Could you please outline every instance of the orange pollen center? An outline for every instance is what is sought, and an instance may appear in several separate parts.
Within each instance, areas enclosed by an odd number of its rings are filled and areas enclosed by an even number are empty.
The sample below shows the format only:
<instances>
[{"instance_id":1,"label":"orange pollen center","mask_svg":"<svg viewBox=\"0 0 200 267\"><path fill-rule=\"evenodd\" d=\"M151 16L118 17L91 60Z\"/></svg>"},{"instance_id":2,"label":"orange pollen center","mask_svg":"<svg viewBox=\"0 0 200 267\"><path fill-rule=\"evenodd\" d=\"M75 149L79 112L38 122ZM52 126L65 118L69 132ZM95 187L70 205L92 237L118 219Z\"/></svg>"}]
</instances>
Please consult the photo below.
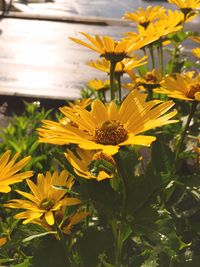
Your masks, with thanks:
<instances>
[{"instance_id":1,"label":"orange pollen center","mask_svg":"<svg viewBox=\"0 0 200 267\"><path fill-rule=\"evenodd\" d=\"M156 77L156 76L149 72L147 72L145 76L146 81L149 82L157 83L158 81Z\"/></svg>"},{"instance_id":2,"label":"orange pollen center","mask_svg":"<svg viewBox=\"0 0 200 267\"><path fill-rule=\"evenodd\" d=\"M95 134L94 141L97 143L105 145L116 145L126 140L128 136L128 134L126 130L124 129L123 125L119 122L114 121L110 120L106 120L108 121L104 121L100 127L95 130Z\"/></svg>"},{"instance_id":3,"label":"orange pollen center","mask_svg":"<svg viewBox=\"0 0 200 267\"><path fill-rule=\"evenodd\" d=\"M191 98L195 98L195 93L200 92L200 83L195 83L188 86L188 88L187 97Z\"/></svg>"},{"instance_id":4,"label":"orange pollen center","mask_svg":"<svg viewBox=\"0 0 200 267\"><path fill-rule=\"evenodd\" d=\"M99 152L95 153L92 160L100 160L102 159L112 164L113 165L115 165L116 164L112 156L108 154L102 152Z\"/></svg>"},{"instance_id":5,"label":"orange pollen center","mask_svg":"<svg viewBox=\"0 0 200 267\"><path fill-rule=\"evenodd\" d=\"M55 203L56 202L52 199L51 199L46 198L42 200L40 204L40 208L48 211L52 209Z\"/></svg>"}]
</instances>

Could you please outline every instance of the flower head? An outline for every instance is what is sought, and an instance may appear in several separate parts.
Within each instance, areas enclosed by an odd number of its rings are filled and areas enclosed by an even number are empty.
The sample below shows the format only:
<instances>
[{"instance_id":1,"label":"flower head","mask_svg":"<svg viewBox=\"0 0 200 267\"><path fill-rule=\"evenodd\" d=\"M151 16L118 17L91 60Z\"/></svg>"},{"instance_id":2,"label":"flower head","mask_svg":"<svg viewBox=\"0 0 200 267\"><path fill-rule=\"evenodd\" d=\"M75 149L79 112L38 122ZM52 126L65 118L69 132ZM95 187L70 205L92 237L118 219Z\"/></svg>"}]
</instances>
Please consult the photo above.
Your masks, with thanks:
<instances>
[{"instance_id":1,"label":"flower head","mask_svg":"<svg viewBox=\"0 0 200 267\"><path fill-rule=\"evenodd\" d=\"M150 22L153 22L159 19L160 18L162 18L166 10L162 7L161 6L157 6L151 7L153 6L149 6L145 9L144 9L141 7L140 7L134 12L126 12L124 16L124 18L132 21L135 22L145 28L147 28Z\"/></svg>"},{"instance_id":2,"label":"flower head","mask_svg":"<svg viewBox=\"0 0 200 267\"><path fill-rule=\"evenodd\" d=\"M72 178L68 177L68 173L65 171L63 171L59 174L56 170L52 176L50 172L47 172L45 176L42 174L38 174L37 179L37 184L28 179L27 183L29 187L33 194L28 193L18 190L15 191L29 200L19 199L14 199L9 202L10 203L3 205L10 208L25 209L26 211L16 214L15 217L17 219L25 219L23 223L25 224L30 222L34 223L35 220L44 218L47 224L52 225L54 224L54 212L59 211L62 207L80 204L80 200L76 198L66 196L66 190L61 188L61 189L54 188L54 186L66 187L70 190L74 182Z\"/></svg>"},{"instance_id":3,"label":"flower head","mask_svg":"<svg viewBox=\"0 0 200 267\"><path fill-rule=\"evenodd\" d=\"M43 128L38 129L40 136L40 141L43 142L58 144L66 144L71 143L78 144L80 148L88 150L103 150L104 153L113 154L117 153L121 146L134 145L140 145L149 146L156 138L153 136L139 135L142 133L150 129L167 124L177 122L174 120L170 120L177 112L175 110L163 116L174 104L171 100L162 104L161 101L157 100L146 102L147 94L142 94L137 90L133 90L125 99L119 109L116 104L113 102L105 106L100 100L95 100L91 106L91 112L81 108L77 109L78 116L68 109L64 108L60 108L61 112L68 118L76 123L79 127L67 126L61 129L59 126L53 129L48 127L48 123L44 124ZM45 131L48 134L45 136Z\"/></svg>"},{"instance_id":4,"label":"flower head","mask_svg":"<svg viewBox=\"0 0 200 267\"><path fill-rule=\"evenodd\" d=\"M132 71L133 69L138 67L147 63L147 56L143 56L142 59L135 55L133 55L129 58L126 58L116 64L115 71L116 75L117 74L123 75L125 73L129 74L131 77ZM91 61L87 63L90 66L107 73L109 74L110 72L110 62L104 58L102 58L102 59L94 61Z\"/></svg>"},{"instance_id":5,"label":"flower head","mask_svg":"<svg viewBox=\"0 0 200 267\"><path fill-rule=\"evenodd\" d=\"M169 3L174 4L184 13L184 15L189 17L195 15L195 14L194 10L200 8L200 0L168 0Z\"/></svg>"},{"instance_id":6,"label":"flower head","mask_svg":"<svg viewBox=\"0 0 200 267\"><path fill-rule=\"evenodd\" d=\"M19 173L20 170L30 161L31 157L29 156L17 162L16 161L19 156L19 153L17 153L13 156L15 157L10 158L11 154L11 152L10 151L6 151L0 158L0 192L5 193L7 193L12 190L11 189L10 185L13 184L20 182L27 178L31 177L33 174L33 172L32 171L28 171Z\"/></svg>"},{"instance_id":7,"label":"flower head","mask_svg":"<svg viewBox=\"0 0 200 267\"><path fill-rule=\"evenodd\" d=\"M116 63L123 60L123 59L128 57L128 54L137 50L152 42L157 38L155 37L148 36L142 37L144 36L139 35L134 40L129 40L125 39L118 41L114 40L110 37L106 36L100 37L97 35L94 37L90 35L85 33L81 33L83 36L87 38L90 43L88 43L78 39L70 37L71 40L88 48L100 54L100 56L105 58L110 61L114 61Z\"/></svg>"},{"instance_id":8,"label":"flower head","mask_svg":"<svg viewBox=\"0 0 200 267\"><path fill-rule=\"evenodd\" d=\"M200 48L196 48L192 49L192 51L193 55L200 59Z\"/></svg>"},{"instance_id":9,"label":"flower head","mask_svg":"<svg viewBox=\"0 0 200 267\"><path fill-rule=\"evenodd\" d=\"M200 74L199 74L195 77L194 78L194 73L190 72L181 74L178 73L174 75L176 76L166 76L163 81L160 88L154 89L155 92L163 94L167 94L169 97L190 101L200 101Z\"/></svg>"},{"instance_id":10,"label":"flower head","mask_svg":"<svg viewBox=\"0 0 200 267\"><path fill-rule=\"evenodd\" d=\"M91 80L88 82L88 86L92 89L96 90L96 91L109 89L110 82L109 80L101 81L103 80L93 79L95 80Z\"/></svg>"},{"instance_id":11,"label":"flower head","mask_svg":"<svg viewBox=\"0 0 200 267\"><path fill-rule=\"evenodd\" d=\"M162 76L160 72L158 70L154 69L151 71L146 72L143 76L139 77L135 76L135 77L133 76L132 82L127 84L123 84L123 87L127 89L132 90L136 88L139 88L143 90L153 89L159 87L162 80Z\"/></svg>"},{"instance_id":12,"label":"flower head","mask_svg":"<svg viewBox=\"0 0 200 267\"><path fill-rule=\"evenodd\" d=\"M115 162L113 158L109 155L102 152L98 152L90 150L85 150L78 148L76 151L76 155L71 151L69 149L65 155L67 159L73 167L76 174L87 179L95 179L99 181L103 180L107 178L112 178L112 175L109 174L104 167L105 166L95 166L96 161L99 160L103 160L109 163L113 166L115 165Z\"/></svg>"}]
</instances>

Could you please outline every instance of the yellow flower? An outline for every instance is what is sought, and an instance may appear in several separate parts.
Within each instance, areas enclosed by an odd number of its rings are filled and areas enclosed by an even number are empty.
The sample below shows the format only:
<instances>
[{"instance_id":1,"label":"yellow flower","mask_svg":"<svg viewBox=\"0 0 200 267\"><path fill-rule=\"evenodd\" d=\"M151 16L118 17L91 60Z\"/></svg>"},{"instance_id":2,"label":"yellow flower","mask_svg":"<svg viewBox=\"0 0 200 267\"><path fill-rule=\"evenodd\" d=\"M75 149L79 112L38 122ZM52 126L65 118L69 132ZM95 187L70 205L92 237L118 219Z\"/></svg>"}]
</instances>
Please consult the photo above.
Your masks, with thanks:
<instances>
[{"instance_id":1,"label":"yellow flower","mask_svg":"<svg viewBox=\"0 0 200 267\"><path fill-rule=\"evenodd\" d=\"M121 61L125 58L127 58L129 53L133 52L156 40L156 37L148 36L142 37L144 36L139 35L133 40L125 40L116 41L114 40L110 37L106 36L100 37L97 35L94 37L88 34L82 32L81 34L88 39L90 43L88 43L78 39L70 37L71 40L88 48L100 54L100 56L105 58L110 61L114 61L115 63Z\"/></svg>"},{"instance_id":2,"label":"yellow flower","mask_svg":"<svg viewBox=\"0 0 200 267\"><path fill-rule=\"evenodd\" d=\"M78 148L76 151L77 157L72 151L68 150L66 154L65 152L65 156L72 166L76 174L87 179L95 179L99 181L103 180L107 178L112 178L112 175L110 175L103 169L98 170L97 173L92 173L91 166L91 164L95 162L97 160L102 159L108 162L114 166L115 165L115 161L114 160L111 156L106 154L102 152L98 152L90 150L85 150Z\"/></svg>"},{"instance_id":3,"label":"yellow flower","mask_svg":"<svg viewBox=\"0 0 200 267\"><path fill-rule=\"evenodd\" d=\"M166 10L166 9L160 6L156 6L152 7L153 6L149 6L145 9L144 9L141 7L136 11L132 13L130 12L126 12L124 16L124 18L135 22L142 26L142 27L146 28L149 24L151 22L153 22L160 18L162 18Z\"/></svg>"},{"instance_id":4,"label":"yellow flower","mask_svg":"<svg viewBox=\"0 0 200 267\"><path fill-rule=\"evenodd\" d=\"M104 90L109 89L110 82L109 80L101 81L103 80L93 79L95 80L90 80L88 83L88 85L90 88L98 91L99 90Z\"/></svg>"},{"instance_id":5,"label":"yellow flower","mask_svg":"<svg viewBox=\"0 0 200 267\"><path fill-rule=\"evenodd\" d=\"M74 225L78 224L80 222L90 214L89 212L81 211L77 211L77 212L67 216L67 215L64 208L63 208L60 210L55 212L54 214L55 220L59 225L62 232L66 234L70 234L72 229ZM32 223L37 224L44 228L47 231L55 231L53 225L49 225L44 218L40 218L33 220ZM60 238L56 235L56 231L55 233L55 234L58 239Z\"/></svg>"},{"instance_id":6,"label":"yellow flower","mask_svg":"<svg viewBox=\"0 0 200 267\"><path fill-rule=\"evenodd\" d=\"M181 9L186 8L196 9L200 7L200 0L168 0L169 3L174 4Z\"/></svg>"},{"instance_id":7,"label":"yellow flower","mask_svg":"<svg viewBox=\"0 0 200 267\"><path fill-rule=\"evenodd\" d=\"M191 36L190 39L198 43L200 43L200 36Z\"/></svg>"},{"instance_id":8,"label":"yellow flower","mask_svg":"<svg viewBox=\"0 0 200 267\"><path fill-rule=\"evenodd\" d=\"M6 245L7 239L6 237L0 237L0 247L2 247L5 243Z\"/></svg>"},{"instance_id":9,"label":"yellow flower","mask_svg":"<svg viewBox=\"0 0 200 267\"><path fill-rule=\"evenodd\" d=\"M133 55L129 58L126 58L116 64L115 71L116 75L117 74L123 75L125 73L129 74L131 77L132 73L132 70L137 67L138 67L147 63L147 56L143 56L142 59L135 55ZM104 58L102 58L102 59L94 61L91 61L87 63L90 66L107 73L109 74L110 72L110 62Z\"/></svg>"},{"instance_id":10,"label":"yellow flower","mask_svg":"<svg viewBox=\"0 0 200 267\"><path fill-rule=\"evenodd\" d=\"M65 234L70 234L73 227L73 226L77 224L87 217L90 213L88 212L82 211L80 211L74 214L69 217L68 216L67 225L64 226L62 230Z\"/></svg>"},{"instance_id":11,"label":"yellow flower","mask_svg":"<svg viewBox=\"0 0 200 267\"><path fill-rule=\"evenodd\" d=\"M170 97L185 100L192 101L197 100L195 101L200 101L200 74L199 74L195 77L193 77L195 73L189 72L187 73L180 74L178 73L173 76L174 77L168 76L166 76L163 81L160 88L156 89L154 89L154 93L155 92L163 94L167 94Z\"/></svg>"},{"instance_id":12,"label":"yellow flower","mask_svg":"<svg viewBox=\"0 0 200 267\"><path fill-rule=\"evenodd\" d=\"M194 16L195 15L199 13L195 12L196 9L200 8L200 0L168 0L169 3L174 4L183 12L186 17Z\"/></svg>"},{"instance_id":13,"label":"yellow flower","mask_svg":"<svg viewBox=\"0 0 200 267\"><path fill-rule=\"evenodd\" d=\"M34 220L40 219L44 218L49 225L53 225L55 221L54 218L54 212L59 211L62 207L80 204L80 200L76 198L66 196L66 190L61 188L57 189L52 186L62 186L71 189L73 183L73 179L69 177L67 171L63 170L60 174L56 171L51 176L51 172L47 172L45 176L42 174L38 174L37 179L37 184L28 179L26 180L29 187L33 194L28 193L18 190L15 191L29 200L20 199L16 199L10 200L10 203L4 205L5 207L21 209L25 209L26 211L16 214L15 217L17 219L26 219L22 222L25 224L30 223L34 223Z\"/></svg>"},{"instance_id":14,"label":"yellow flower","mask_svg":"<svg viewBox=\"0 0 200 267\"><path fill-rule=\"evenodd\" d=\"M180 12L176 10L174 11L168 10L168 11L164 16L163 14L163 18L157 21L149 23L148 27L146 28L143 27L139 25L138 28L138 34L131 32L126 33L126 37L125 39L131 40L133 41L138 38L138 36L148 36L152 38L153 40L155 37L155 41L159 40L163 40L165 46L167 40L167 36L168 34L176 32L182 29L182 23L184 19L184 15Z\"/></svg>"},{"instance_id":15,"label":"yellow flower","mask_svg":"<svg viewBox=\"0 0 200 267\"><path fill-rule=\"evenodd\" d=\"M132 90L136 88L139 88L143 90L146 89L153 89L159 87L162 80L162 76L160 72L158 70L154 69L153 70L149 72L149 71L144 74L146 75L139 77L135 76L135 78L133 75L132 83L124 84L123 83L123 87L127 89Z\"/></svg>"},{"instance_id":16,"label":"yellow flower","mask_svg":"<svg viewBox=\"0 0 200 267\"><path fill-rule=\"evenodd\" d=\"M163 116L174 104L172 101L161 103L157 100L146 102L147 94L140 94L137 89L132 91L125 99L119 109L113 101L109 105L105 105L99 100L94 101L91 106L91 112L80 108L76 110L79 116L75 115L73 111L65 108L60 108L61 112L68 118L73 121L78 125L78 128L71 126L67 126L61 130L59 126L53 130L48 128L48 123L45 123L42 129L38 129L40 136L40 142L52 143L61 145L71 143L80 145L78 147L88 150L103 150L104 153L113 154L117 153L121 146L134 145L140 145L149 146L156 138L153 136L145 136L140 134L150 129L167 124L177 122L174 120L170 120L177 112L175 110ZM45 130L48 134L48 138L45 138Z\"/></svg>"},{"instance_id":17,"label":"yellow flower","mask_svg":"<svg viewBox=\"0 0 200 267\"><path fill-rule=\"evenodd\" d=\"M193 55L197 57L198 58L200 58L200 48L196 48L192 49L192 51Z\"/></svg>"},{"instance_id":18,"label":"yellow flower","mask_svg":"<svg viewBox=\"0 0 200 267\"><path fill-rule=\"evenodd\" d=\"M162 80L163 79L161 74L159 70L154 69L151 71L146 72L143 76L133 76L131 82L124 84L121 85L125 88L125 89L132 90L136 88L139 89L143 91L150 90L159 87Z\"/></svg>"},{"instance_id":19,"label":"yellow flower","mask_svg":"<svg viewBox=\"0 0 200 267\"><path fill-rule=\"evenodd\" d=\"M19 173L20 170L30 161L31 157L29 156L17 162L16 161L19 156L19 153L16 153L13 158L10 158L11 154L11 152L10 151L6 151L0 158L0 192L3 193L7 193L11 191L11 189L10 185L13 184L23 181L23 179L25 179L30 177L34 174L33 173L32 171L28 171Z\"/></svg>"},{"instance_id":20,"label":"yellow flower","mask_svg":"<svg viewBox=\"0 0 200 267\"><path fill-rule=\"evenodd\" d=\"M92 100L91 98L86 98L84 99L79 99L74 102L68 102L69 106L73 108L74 107L81 106L79 107L85 108L91 104Z\"/></svg>"}]
</instances>

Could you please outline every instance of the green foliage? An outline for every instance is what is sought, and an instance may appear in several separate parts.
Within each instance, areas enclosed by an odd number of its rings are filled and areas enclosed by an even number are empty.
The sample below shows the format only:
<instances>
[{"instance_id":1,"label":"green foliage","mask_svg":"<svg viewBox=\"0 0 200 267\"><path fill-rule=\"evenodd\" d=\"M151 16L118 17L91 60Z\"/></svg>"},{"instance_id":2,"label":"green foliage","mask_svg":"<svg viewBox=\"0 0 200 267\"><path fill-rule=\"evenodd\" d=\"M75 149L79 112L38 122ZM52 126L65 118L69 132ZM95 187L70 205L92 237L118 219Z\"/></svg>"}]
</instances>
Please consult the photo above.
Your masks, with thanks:
<instances>
[{"instance_id":1,"label":"green foliage","mask_svg":"<svg viewBox=\"0 0 200 267\"><path fill-rule=\"evenodd\" d=\"M55 163L55 162L49 160L49 154L56 152L56 148L50 145L44 144L40 144L38 140L37 128L41 126L42 120L51 118L50 115L52 112L52 110L46 110L37 106L34 102L32 103L24 102L25 108L24 112L20 115L13 114L12 118L7 127L2 129L0 136L1 139L0 148L1 153L8 149L12 151L12 155L17 152L20 153L20 158L23 158L31 154L32 158L30 163L26 167L26 169L34 169L35 172L51 170Z\"/></svg>"}]
</instances>

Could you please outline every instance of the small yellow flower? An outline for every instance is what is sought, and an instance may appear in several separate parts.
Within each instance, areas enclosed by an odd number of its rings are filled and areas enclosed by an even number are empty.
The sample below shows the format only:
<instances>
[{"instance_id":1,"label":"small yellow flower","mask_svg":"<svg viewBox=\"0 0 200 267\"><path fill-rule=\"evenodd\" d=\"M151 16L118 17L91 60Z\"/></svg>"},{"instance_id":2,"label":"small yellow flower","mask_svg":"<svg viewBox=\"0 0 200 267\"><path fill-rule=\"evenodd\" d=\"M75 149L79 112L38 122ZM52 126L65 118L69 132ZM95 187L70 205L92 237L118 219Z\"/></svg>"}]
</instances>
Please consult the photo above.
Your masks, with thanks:
<instances>
[{"instance_id":1,"label":"small yellow flower","mask_svg":"<svg viewBox=\"0 0 200 267\"><path fill-rule=\"evenodd\" d=\"M196 48L192 49L192 51L193 55L200 59L200 48Z\"/></svg>"},{"instance_id":2,"label":"small yellow flower","mask_svg":"<svg viewBox=\"0 0 200 267\"><path fill-rule=\"evenodd\" d=\"M80 145L78 147L88 150L103 150L104 153L111 154L116 154L121 146L134 145L140 145L149 146L156 138L153 136L139 135L142 133L150 129L167 124L177 122L176 120L170 120L177 112L175 110L163 116L174 104L171 100L162 104L161 101L157 100L146 102L147 94L142 94L137 90L133 90L125 99L119 109L113 101L109 104L105 105L99 100L94 101L91 106L91 112L81 108L77 109L78 116L68 109L64 108L60 108L61 112L68 118L76 123L78 127L69 126L69 125L64 128L58 124L58 128L54 123L55 128L53 130L50 122L45 122L42 128L38 129L40 136L40 142L51 143L62 145L71 143ZM47 132L48 138L45 137L45 132Z\"/></svg>"},{"instance_id":3,"label":"small yellow flower","mask_svg":"<svg viewBox=\"0 0 200 267\"><path fill-rule=\"evenodd\" d=\"M91 104L92 100L91 98L87 98L83 99L79 99L74 102L68 102L69 106L73 108L73 107L77 107L78 106L84 108L85 108Z\"/></svg>"},{"instance_id":4,"label":"small yellow flower","mask_svg":"<svg viewBox=\"0 0 200 267\"><path fill-rule=\"evenodd\" d=\"M88 87L97 91L101 90L105 90L109 89L110 82L109 80L101 81L103 80L93 79L95 80L90 80L87 85L88 85Z\"/></svg>"},{"instance_id":5,"label":"small yellow flower","mask_svg":"<svg viewBox=\"0 0 200 267\"><path fill-rule=\"evenodd\" d=\"M107 161L114 166L115 165L115 161L114 160L111 156L106 154L102 152L98 152L90 150L85 150L78 148L76 151L77 157L72 151L68 150L66 154L65 152L65 156L72 166L76 174L87 179L95 179L99 181L103 180L107 178L112 178L112 175L108 174L109 173L104 170L98 170L98 173L92 173L92 171L90 167L91 163L95 162L95 160L103 159L103 160Z\"/></svg>"},{"instance_id":6,"label":"small yellow flower","mask_svg":"<svg viewBox=\"0 0 200 267\"><path fill-rule=\"evenodd\" d=\"M69 235L70 234L73 227L73 226L77 224L87 217L90 213L88 212L82 211L78 211L80 212L77 212L69 217L68 216L67 225L64 225L62 230L64 233Z\"/></svg>"},{"instance_id":7,"label":"small yellow flower","mask_svg":"<svg viewBox=\"0 0 200 267\"><path fill-rule=\"evenodd\" d=\"M117 74L123 75L125 73L129 74L130 77L132 75L132 71L133 69L138 67L147 63L147 56L143 56L142 59L135 55L133 55L129 58L126 58L116 64L115 71L116 75ZM110 72L110 62L104 58L102 58L102 59L94 61L91 61L87 63L90 66L107 73L109 74Z\"/></svg>"},{"instance_id":8,"label":"small yellow flower","mask_svg":"<svg viewBox=\"0 0 200 267\"><path fill-rule=\"evenodd\" d=\"M191 36L190 39L198 43L200 43L200 36Z\"/></svg>"},{"instance_id":9,"label":"small yellow flower","mask_svg":"<svg viewBox=\"0 0 200 267\"><path fill-rule=\"evenodd\" d=\"M1 247L5 244L7 243L7 238L5 237L0 237L0 247Z\"/></svg>"},{"instance_id":10,"label":"small yellow flower","mask_svg":"<svg viewBox=\"0 0 200 267\"><path fill-rule=\"evenodd\" d=\"M72 178L69 177L67 171L63 170L60 174L56 171L51 176L51 172L47 172L45 176L42 174L38 174L37 179L37 184L28 179L26 181L29 187L33 194L28 193L18 190L15 191L29 200L18 199L14 199L9 201L9 203L3 206L10 208L25 209L26 211L16 214L15 217L17 219L26 219L22 222L25 224L30 223L34 223L35 220L40 219L45 219L46 223L50 225L53 225L55 221L54 218L54 212L59 211L62 207L80 204L80 200L76 198L66 196L66 190L61 188L57 189L52 186L62 186L71 189L74 182Z\"/></svg>"},{"instance_id":11,"label":"small yellow flower","mask_svg":"<svg viewBox=\"0 0 200 267\"><path fill-rule=\"evenodd\" d=\"M195 10L199 8L200 8L200 0L168 0L169 3L174 4L183 12L185 16L189 17L197 14L197 13L195 14Z\"/></svg>"},{"instance_id":12,"label":"small yellow flower","mask_svg":"<svg viewBox=\"0 0 200 267\"><path fill-rule=\"evenodd\" d=\"M146 74L140 77L136 77L138 76L133 77L132 82L133 83L123 84L124 89L125 88L131 90L136 89L134 88L139 88L143 90L153 89L159 87L162 80L163 79L161 74L158 70L154 69L151 71L149 71L145 73Z\"/></svg>"},{"instance_id":13,"label":"small yellow flower","mask_svg":"<svg viewBox=\"0 0 200 267\"><path fill-rule=\"evenodd\" d=\"M0 158L0 192L3 193L7 193L11 191L11 189L10 185L13 184L20 182L27 178L31 177L34 173L32 171L28 171L19 173L20 170L30 161L31 157L29 156L17 162L16 161L19 156L19 153L16 153L13 158L10 158L11 154L11 152L10 151L6 151Z\"/></svg>"},{"instance_id":14,"label":"small yellow flower","mask_svg":"<svg viewBox=\"0 0 200 267\"><path fill-rule=\"evenodd\" d=\"M196 77L194 77L194 73L190 72L181 74L178 73L172 76L166 76L163 81L160 88L154 89L154 93L155 92L168 95L169 97L190 101L200 101L200 74L196 75Z\"/></svg>"},{"instance_id":15,"label":"small yellow flower","mask_svg":"<svg viewBox=\"0 0 200 267\"><path fill-rule=\"evenodd\" d=\"M145 9L144 9L141 7L140 7L134 12L126 12L124 16L124 18L135 22L145 28L147 28L150 22L153 22L159 19L160 18L162 18L166 10L166 9L160 6L156 6L152 7L153 6L149 6Z\"/></svg>"},{"instance_id":16,"label":"small yellow flower","mask_svg":"<svg viewBox=\"0 0 200 267\"><path fill-rule=\"evenodd\" d=\"M83 41L75 38L70 37L71 40L92 50L100 54L100 56L105 58L110 61L112 61L116 63L123 60L123 59L128 57L130 53L135 51L139 49L156 40L156 37L148 36L143 37L142 35L138 35L134 40L125 40L125 39L118 41L114 40L110 37L106 36L100 37L97 35L94 37L88 34L82 32L81 34L88 39L89 43Z\"/></svg>"}]
</instances>

